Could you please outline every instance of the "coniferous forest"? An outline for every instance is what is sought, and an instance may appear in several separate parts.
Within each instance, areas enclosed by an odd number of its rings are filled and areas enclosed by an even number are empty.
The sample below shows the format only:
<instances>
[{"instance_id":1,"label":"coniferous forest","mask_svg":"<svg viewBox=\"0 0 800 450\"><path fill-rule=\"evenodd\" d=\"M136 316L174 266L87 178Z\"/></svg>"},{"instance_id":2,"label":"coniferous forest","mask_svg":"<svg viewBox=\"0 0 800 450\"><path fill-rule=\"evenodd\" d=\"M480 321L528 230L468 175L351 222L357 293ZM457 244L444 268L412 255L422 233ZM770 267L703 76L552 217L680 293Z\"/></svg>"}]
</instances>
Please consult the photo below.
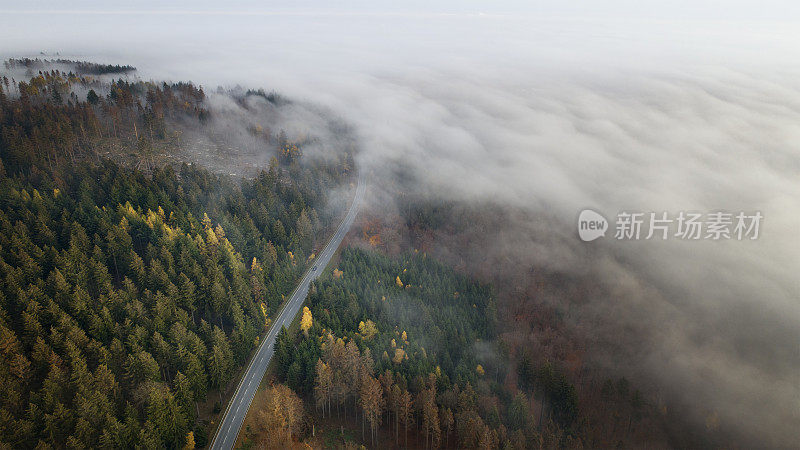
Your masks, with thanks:
<instances>
[{"instance_id":1,"label":"coniferous forest","mask_svg":"<svg viewBox=\"0 0 800 450\"><path fill-rule=\"evenodd\" d=\"M347 179L347 169L338 164L301 165L296 144L281 143L296 152L278 151L266 167L252 179L235 179L187 163L158 166L123 166L97 153L104 143L133 141L131 147L142 159L172 131L171 118L202 127L211 113L202 107L204 92L190 83L160 84L115 80L105 83L75 73L53 70L13 83L5 76L0 87L0 368L0 442L15 448L49 447L170 448L206 444L207 430L198 417L201 402L225 400L220 393L244 363L314 252L315 238L330 219L315 212L323 205L325 191ZM114 72L111 67L76 64L76 68L96 73ZM75 93L88 89L85 99Z\"/></svg>"},{"instance_id":2,"label":"coniferous forest","mask_svg":"<svg viewBox=\"0 0 800 450\"><path fill-rule=\"evenodd\" d=\"M313 286L298 329L281 331L276 344L276 377L292 390L273 389L265 398L294 399L315 415L311 422L325 423L325 418L363 423L357 438L370 446L481 448L544 448L581 445L574 427L578 414L576 391L563 374L550 365L522 374L528 385L514 396L501 386L507 370L502 359L485 355L497 353L490 341L496 337L497 317L490 287L470 279L418 252L391 258L369 250L345 249L335 269ZM252 416L244 444L277 448L291 444L291 435L308 436L311 426L302 413L281 415L281 421L289 424L289 434L276 433L267 425L276 421L276 413L269 410L271 403L264 399L263 409ZM539 417L530 407L529 396L536 388L549 402ZM339 435L329 445L348 445ZM390 435L378 440L380 428Z\"/></svg>"}]
</instances>

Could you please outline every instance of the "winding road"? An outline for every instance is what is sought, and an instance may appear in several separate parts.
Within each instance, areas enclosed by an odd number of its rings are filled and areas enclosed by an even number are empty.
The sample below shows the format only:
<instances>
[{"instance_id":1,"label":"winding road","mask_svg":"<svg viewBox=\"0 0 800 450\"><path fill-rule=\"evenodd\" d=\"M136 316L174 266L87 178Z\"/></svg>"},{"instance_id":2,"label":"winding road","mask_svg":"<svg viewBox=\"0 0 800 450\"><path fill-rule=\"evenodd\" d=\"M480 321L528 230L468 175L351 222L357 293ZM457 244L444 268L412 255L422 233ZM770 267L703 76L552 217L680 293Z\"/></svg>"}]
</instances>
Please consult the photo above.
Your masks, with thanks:
<instances>
[{"instance_id":1,"label":"winding road","mask_svg":"<svg viewBox=\"0 0 800 450\"><path fill-rule=\"evenodd\" d=\"M224 413L223 417L212 442L211 449L218 450L227 450L233 448L247 412L274 353L274 345L278 331L285 326L287 329L300 309L307 295L311 281L317 278L323 271L338 248L353 223L365 191L365 184L360 176L352 204L346 215L333 236L320 254L316 257L313 266L306 272L290 298L286 303L253 357Z\"/></svg>"}]
</instances>

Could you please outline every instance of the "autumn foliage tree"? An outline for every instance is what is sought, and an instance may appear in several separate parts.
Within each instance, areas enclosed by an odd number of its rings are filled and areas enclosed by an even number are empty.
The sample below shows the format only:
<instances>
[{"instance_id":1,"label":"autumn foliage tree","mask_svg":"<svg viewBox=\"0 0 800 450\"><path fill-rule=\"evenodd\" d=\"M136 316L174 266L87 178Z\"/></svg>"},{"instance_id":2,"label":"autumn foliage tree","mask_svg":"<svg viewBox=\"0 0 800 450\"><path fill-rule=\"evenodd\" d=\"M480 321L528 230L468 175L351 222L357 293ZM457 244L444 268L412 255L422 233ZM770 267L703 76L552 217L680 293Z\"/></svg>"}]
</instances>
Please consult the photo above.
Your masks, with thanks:
<instances>
[{"instance_id":1,"label":"autumn foliage tree","mask_svg":"<svg viewBox=\"0 0 800 450\"><path fill-rule=\"evenodd\" d=\"M255 432L256 440L255 444L261 448L286 448L293 442L293 438L303 433L305 425L305 413L302 401L294 392L285 385L277 384L265 390L260 390L252 403L257 407L254 415L255 419L249 425Z\"/></svg>"},{"instance_id":2,"label":"autumn foliage tree","mask_svg":"<svg viewBox=\"0 0 800 450\"><path fill-rule=\"evenodd\" d=\"M308 307L304 306L302 312L301 320L300 323L300 327L304 334L308 336L308 332L313 325L313 320L311 312Z\"/></svg>"}]
</instances>

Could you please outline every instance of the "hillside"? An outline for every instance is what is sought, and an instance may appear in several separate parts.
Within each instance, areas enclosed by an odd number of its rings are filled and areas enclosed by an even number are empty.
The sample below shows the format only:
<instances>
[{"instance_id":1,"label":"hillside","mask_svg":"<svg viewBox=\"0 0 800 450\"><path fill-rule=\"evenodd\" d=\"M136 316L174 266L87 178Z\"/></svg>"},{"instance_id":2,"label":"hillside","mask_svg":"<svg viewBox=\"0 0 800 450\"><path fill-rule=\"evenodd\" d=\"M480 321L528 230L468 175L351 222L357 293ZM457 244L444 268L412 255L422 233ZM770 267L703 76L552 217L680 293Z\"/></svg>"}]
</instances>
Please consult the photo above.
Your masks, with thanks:
<instances>
[{"instance_id":1,"label":"hillside","mask_svg":"<svg viewBox=\"0 0 800 450\"><path fill-rule=\"evenodd\" d=\"M208 433L199 406L211 392L223 389L246 359L312 254L317 239L334 216L326 208L326 192L347 180L349 155L332 155L326 163L303 157L301 142L289 142L283 133L262 158L263 166L253 178L236 178L199 167L188 158L170 158L169 145L187 145L171 138L187 132L203 133L214 124L214 107L207 107L203 91L190 83L162 84L99 79L53 69L16 82L4 75L0 89L0 357L0 381L6 387L0 395L0 442L16 448L54 447L179 448L190 442L202 447ZM170 164L160 163L152 148L161 147ZM134 146L135 158L125 155Z\"/></svg>"}]
</instances>

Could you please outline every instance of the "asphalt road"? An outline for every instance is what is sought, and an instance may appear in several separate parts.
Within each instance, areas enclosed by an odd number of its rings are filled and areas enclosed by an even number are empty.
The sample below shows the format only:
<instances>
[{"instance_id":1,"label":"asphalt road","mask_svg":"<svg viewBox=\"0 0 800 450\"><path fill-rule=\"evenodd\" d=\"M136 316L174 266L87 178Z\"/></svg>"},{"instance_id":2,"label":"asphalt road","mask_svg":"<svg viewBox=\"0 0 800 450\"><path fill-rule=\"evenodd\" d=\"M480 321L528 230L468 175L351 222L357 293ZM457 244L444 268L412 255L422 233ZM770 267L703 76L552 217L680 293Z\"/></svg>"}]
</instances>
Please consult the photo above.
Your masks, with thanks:
<instances>
[{"instance_id":1,"label":"asphalt road","mask_svg":"<svg viewBox=\"0 0 800 450\"><path fill-rule=\"evenodd\" d=\"M354 220L365 191L365 185L359 177L359 183L352 203L345 217L335 233L321 253L316 256L314 265L306 272L287 303L286 303L253 357L224 413L223 418L211 445L211 449L231 449L235 444L239 431L263 376L274 353L274 345L278 331L284 326L288 328L300 309L307 295L311 281L318 277L325 268L343 240Z\"/></svg>"}]
</instances>

